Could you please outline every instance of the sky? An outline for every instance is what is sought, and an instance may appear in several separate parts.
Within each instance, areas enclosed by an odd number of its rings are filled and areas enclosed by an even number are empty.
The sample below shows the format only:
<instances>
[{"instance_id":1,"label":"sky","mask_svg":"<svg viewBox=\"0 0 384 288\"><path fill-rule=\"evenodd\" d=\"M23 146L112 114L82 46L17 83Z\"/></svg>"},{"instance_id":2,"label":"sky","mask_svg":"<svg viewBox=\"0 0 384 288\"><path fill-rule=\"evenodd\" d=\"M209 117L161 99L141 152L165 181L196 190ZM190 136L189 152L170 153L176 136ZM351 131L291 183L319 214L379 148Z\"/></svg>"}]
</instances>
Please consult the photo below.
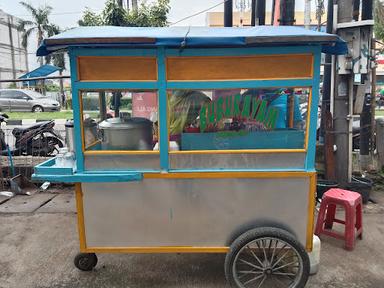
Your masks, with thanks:
<instances>
[{"instance_id":1,"label":"sky","mask_svg":"<svg viewBox=\"0 0 384 288\"><path fill-rule=\"evenodd\" d=\"M56 24L63 29L77 26L77 21L81 18L82 14L86 7L88 7L95 12L100 12L104 6L105 0L24 0L35 7L41 5L50 5L53 9L50 19L51 22ZM183 18L194 14L211 7L219 4L221 4L209 11L223 11L223 0L170 0L170 12L168 16L168 21L172 23L176 22ZM30 17L24 7L20 5L18 0L0 0L0 9L9 14L25 19L29 19ZM178 26L205 26L206 12L181 22L176 25ZM29 62L30 69L36 68L38 64L37 63L34 55L30 53ZM304 0L296 0L296 11L304 11ZM28 52L31 53L35 52L36 44L36 40L34 40L29 42ZM272 0L267 0L267 10L270 10ZM312 8L314 8L317 1L312 0ZM251 2L251 0L243 0L246 2ZM232 0L235 3L240 0ZM152 0L146 2L152 2Z\"/></svg>"}]
</instances>

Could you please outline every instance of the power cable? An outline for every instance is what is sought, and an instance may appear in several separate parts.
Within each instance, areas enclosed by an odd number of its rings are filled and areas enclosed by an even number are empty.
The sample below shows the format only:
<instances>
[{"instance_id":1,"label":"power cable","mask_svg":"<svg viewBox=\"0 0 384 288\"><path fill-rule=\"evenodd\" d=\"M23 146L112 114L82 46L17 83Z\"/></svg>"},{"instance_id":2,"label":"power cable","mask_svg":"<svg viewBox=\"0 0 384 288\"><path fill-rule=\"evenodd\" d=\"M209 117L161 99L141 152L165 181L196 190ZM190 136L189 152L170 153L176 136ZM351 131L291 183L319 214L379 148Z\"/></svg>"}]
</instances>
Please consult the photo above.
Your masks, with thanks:
<instances>
[{"instance_id":1,"label":"power cable","mask_svg":"<svg viewBox=\"0 0 384 288\"><path fill-rule=\"evenodd\" d=\"M55 16L75 14L81 14L85 12L83 11L71 11L73 12L67 11L69 12L52 13L49 14L49 16ZM13 15L11 16L22 17L29 17L32 15L28 14L15 14L17 15ZM98 10L96 11L100 11L102 10Z\"/></svg>"},{"instance_id":2,"label":"power cable","mask_svg":"<svg viewBox=\"0 0 384 288\"><path fill-rule=\"evenodd\" d=\"M171 23L170 22L170 26L176 25L177 24L181 22L191 18L199 15L210 10L219 6L223 4L229 0L225 0L221 2L210 7L193 14L183 18L175 22Z\"/></svg>"}]
</instances>

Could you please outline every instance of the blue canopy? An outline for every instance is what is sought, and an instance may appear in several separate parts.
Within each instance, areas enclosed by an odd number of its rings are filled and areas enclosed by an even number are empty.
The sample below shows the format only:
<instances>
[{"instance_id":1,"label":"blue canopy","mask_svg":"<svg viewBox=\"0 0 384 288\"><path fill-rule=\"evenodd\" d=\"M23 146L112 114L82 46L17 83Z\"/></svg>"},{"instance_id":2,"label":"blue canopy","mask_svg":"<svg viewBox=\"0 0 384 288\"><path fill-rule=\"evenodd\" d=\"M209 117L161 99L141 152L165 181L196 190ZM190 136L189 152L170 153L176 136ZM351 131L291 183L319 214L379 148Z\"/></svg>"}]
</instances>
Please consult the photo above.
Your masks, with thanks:
<instances>
[{"instance_id":1,"label":"blue canopy","mask_svg":"<svg viewBox=\"0 0 384 288\"><path fill-rule=\"evenodd\" d=\"M25 79L37 77L41 77L46 76L55 72L61 70L61 68L53 65L49 65L47 64L42 66L41 66L32 71L25 74L19 77L18 79ZM32 81L23 81L23 85L25 86L27 85L34 86L36 85L36 81L34 80L30 80Z\"/></svg>"},{"instance_id":2,"label":"blue canopy","mask_svg":"<svg viewBox=\"0 0 384 288\"><path fill-rule=\"evenodd\" d=\"M46 76L55 72L59 70L61 70L61 68L53 65L49 65L48 64L41 66L34 70L23 75L19 77L19 79L23 79L37 77L41 77Z\"/></svg>"},{"instance_id":3,"label":"blue canopy","mask_svg":"<svg viewBox=\"0 0 384 288\"><path fill-rule=\"evenodd\" d=\"M243 28L233 27L212 28L208 27L124 27L100 26L98 27L80 27L72 29L44 40L37 51L37 56L45 56L55 51L67 48L70 46L81 47L156 47L161 46L174 48L181 47L186 48L191 47L198 48L209 47L213 48L218 47L258 47L288 45L321 45L323 53L340 54L347 54L347 45L341 38L336 35L313 31L295 26L259 26Z\"/></svg>"}]
</instances>

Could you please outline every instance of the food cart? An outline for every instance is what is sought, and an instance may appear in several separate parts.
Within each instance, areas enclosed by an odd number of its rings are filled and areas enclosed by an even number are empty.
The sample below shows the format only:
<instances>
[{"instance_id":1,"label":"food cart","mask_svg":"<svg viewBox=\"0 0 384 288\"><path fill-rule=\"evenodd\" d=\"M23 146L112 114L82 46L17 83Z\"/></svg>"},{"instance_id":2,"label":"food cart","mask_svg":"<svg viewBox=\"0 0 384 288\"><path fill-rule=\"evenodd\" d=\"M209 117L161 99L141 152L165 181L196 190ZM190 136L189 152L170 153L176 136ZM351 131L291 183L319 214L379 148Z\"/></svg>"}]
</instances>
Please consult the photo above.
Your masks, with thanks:
<instances>
[{"instance_id":1,"label":"food cart","mask_svg":"<svg viewBox=\"0 0 384 288\"><path fill-rule=\"evenodd\" d=\"M226 253L225 268L226 277L232 287L304 287L309 273L308 252L312 251L316 177L314 167L320 75L321 53L344 54L347 46L338 36L291 27L214 28L173 27L168 28L80 27L44 40L37 53L40 57L66 48L69 52L72 86L73 124L70 130L73 150L45 162L35 167L34 179L38 180L75 183L80 251L75 260L76 267L82 270L92 270L97 264L97 253Z\"/></svg>"}]
</instances>

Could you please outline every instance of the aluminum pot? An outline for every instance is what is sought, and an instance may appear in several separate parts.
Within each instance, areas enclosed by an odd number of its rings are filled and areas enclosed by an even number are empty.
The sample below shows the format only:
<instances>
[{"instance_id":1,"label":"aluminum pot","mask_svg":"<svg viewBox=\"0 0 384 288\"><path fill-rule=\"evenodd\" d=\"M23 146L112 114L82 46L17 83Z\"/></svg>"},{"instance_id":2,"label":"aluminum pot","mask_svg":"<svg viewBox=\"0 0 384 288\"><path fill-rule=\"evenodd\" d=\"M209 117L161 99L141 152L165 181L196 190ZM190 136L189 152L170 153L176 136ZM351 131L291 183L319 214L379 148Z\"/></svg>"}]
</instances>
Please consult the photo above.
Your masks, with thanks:
<instances>
[{"instance_id":1,"label":"aluminum pot","mask_svg":"<svg viewBox=\"0 0 384 288\"><path fill-rule=\"evenodd\" d=\"M84 132L85 144L86 147L96 141L98 133L97 132L97 125L96 121L90 118L87 118L83 123ZM71 119L66 121L65 126L66 138L66 142L68 149L68 151L73 152L74 152L74 121Z\"/></svg>"},{"instance_id":2,"label":"aluminum pot","mask_svg":"<svg viewBox=\"0 0 384 288\"><path fill-rule=\"evenodd\" d=\"M121 118L113 118L107 119L100 123L99 124L99 130L101 131L102 139L102 150L152 150L153 135L152 134L152 122L146 118L134 117L129 119Z\"/></svg>"}]
</instances>

